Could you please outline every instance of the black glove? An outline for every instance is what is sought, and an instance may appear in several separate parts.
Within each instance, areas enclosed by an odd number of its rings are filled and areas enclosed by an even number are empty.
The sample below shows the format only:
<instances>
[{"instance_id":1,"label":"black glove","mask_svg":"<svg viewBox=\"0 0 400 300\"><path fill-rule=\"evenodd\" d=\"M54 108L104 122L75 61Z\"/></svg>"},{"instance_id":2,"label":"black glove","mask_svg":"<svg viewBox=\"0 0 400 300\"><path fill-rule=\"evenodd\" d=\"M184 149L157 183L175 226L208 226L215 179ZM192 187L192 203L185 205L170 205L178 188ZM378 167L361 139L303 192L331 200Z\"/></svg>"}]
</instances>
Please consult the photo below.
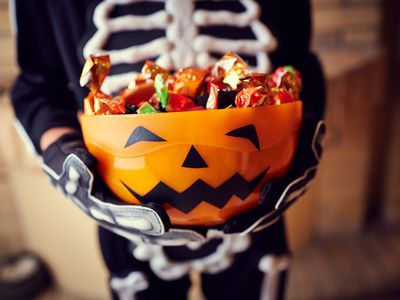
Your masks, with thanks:
<instances>
[{"instance_id":1,"label":"black glove","mask_svg":"<svg viewBox=\"0 0 400 300\"><path fill-rule=\"evenodd\" d=\"M152 203L144 205L134 205L124 203L117 199L106 186L97 173L97 160L87 151L80 133L72 133L64 135L46 149L42 154L44 163L43 168L50 177L53 184L58 188L84 212L89 216L96 220L98 224L119 235L132 239L145 235L150 237L163 235L169 229L170 223L169 218L162 206Z\"/></svg>"},{"instance_id":2,"label":"black glove","mask_svg":"<svg viewBox=\"0 0 400 300\"><path fill-rule=\"evenodd\" d=\"M257 209L230 219L221 229L226 233L245 233L262 230L277 221L286 209L296 200L306 192L310 182L315 176L322 153L322 142L325 132L325 126L323 120L316 120L304 119L299 136L299 143L295 158L287 174L284 178L272 180L264 186L260 199L260 204Z\"/></svg>"}]
</instances>

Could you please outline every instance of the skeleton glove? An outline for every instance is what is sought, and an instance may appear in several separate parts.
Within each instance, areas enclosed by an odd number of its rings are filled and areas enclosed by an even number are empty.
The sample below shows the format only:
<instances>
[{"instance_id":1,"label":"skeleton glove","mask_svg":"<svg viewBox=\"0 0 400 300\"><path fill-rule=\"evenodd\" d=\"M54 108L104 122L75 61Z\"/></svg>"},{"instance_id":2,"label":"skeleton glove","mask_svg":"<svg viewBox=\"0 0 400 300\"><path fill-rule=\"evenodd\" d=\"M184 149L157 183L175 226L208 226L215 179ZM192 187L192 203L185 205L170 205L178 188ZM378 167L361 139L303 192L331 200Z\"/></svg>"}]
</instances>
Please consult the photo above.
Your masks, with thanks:
<instances>
[{"instance_id":1,"label":"skeleton glove","mask_svg":"<svg viewBox=\"0 0 400 300\"><path fill-rule=\"evenodd\" d=\"M315 120L304 118L299 137L299 142L297 152L291 167L287 175L283 178L271 180L264 187L260 199L260 206L255 210L233 218L226 223L223 229L225 233L258 231L263 229L274 223L290 205L294 203L299 197L303 195L308 188L310 183L316 174L322 153L322 142L326 129L323 120Z\"/></svg>"},{"instance_id":2,"label":"skeleton glove","mask_svg":"<svg viewBox=\"0 0 400 300\"><path fill-rule=\"evenodd\" d=\"M147 205L133 205L125 204L117 199L105 185L101 179L97 172L97 160L87 151L80 133L72 133L64 135L46 149L42 154L44 163L43 168L50 177L53 184L59 189L83 211L100 225L119 235L124 236L141 235L156 236L164 234L168 229L170 224L169 219L165 211L161 206L151 203Z\"/></svg>"}]
</instances>

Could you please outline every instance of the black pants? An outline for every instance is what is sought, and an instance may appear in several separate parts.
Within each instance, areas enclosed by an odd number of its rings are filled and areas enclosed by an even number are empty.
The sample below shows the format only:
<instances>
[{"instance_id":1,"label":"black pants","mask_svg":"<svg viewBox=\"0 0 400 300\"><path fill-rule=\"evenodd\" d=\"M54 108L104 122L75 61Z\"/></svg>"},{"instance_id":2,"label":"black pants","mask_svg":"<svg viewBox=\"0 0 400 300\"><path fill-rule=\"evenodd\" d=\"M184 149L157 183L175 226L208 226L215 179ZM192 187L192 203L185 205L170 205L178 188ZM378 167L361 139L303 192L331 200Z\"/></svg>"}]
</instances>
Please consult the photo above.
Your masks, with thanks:
<instances>
[{"instance_id":1,"label":"black pants","mask_svg":"<svg viewBox=\"0 0 400 300\"><path fill-rule=\"evenodd\" d=\"M100 244L104 259L110 274L110 283L114 299L126 300L131 299L173 299L178 300L187 298L187 292L191 284L188 274L190 270L198 270L201 274L202 291L207 300L264 299L262 300L282 299L288 263L288 254L283 221L281 220L270 227L262 231L244 237L228 238L214 238L199 247L182 246L170 247L152 246L153 248L142 247L134 244L127 240L103 229L99 229ZM135 257L132 253L139 253L139 260Z\"/></svg>"}]
</instances>

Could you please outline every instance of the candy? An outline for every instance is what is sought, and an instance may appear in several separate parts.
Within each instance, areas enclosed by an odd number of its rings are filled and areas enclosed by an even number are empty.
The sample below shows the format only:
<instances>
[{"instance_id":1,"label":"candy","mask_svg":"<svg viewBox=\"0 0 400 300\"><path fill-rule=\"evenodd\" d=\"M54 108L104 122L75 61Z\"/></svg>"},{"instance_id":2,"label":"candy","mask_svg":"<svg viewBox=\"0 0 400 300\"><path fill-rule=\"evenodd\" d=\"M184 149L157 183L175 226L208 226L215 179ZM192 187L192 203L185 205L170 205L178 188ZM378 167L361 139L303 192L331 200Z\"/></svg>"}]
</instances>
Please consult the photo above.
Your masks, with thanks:
<instances>
[{"instance_id":1,"label":"candy","mask_svg":"<svg viewBox=\"0 0 400 300\"><path fill-rule=\"evenodd\" d=\"M80 85L83 86L88 85L91 90L100 90L101 86L109 72L111 66L110 59L108 55L104 55L100 56L89 56L86 61L80 77Z\"/></svg>"},{"instance_id":2,"label":"candy","mask_svg":"<svg viewBox=\"0 0 400 300\"><path fill-rule=\"evenodd\" d=\"M210 92L210 88L212 84L217 86L218 88L218 90L228 91L230 90L230 86L226 83L216 80L212 80L207 83L207 90L208 94Z\"/></svg>"},{"instance_id":3,"label":"candy","mask_svg":"<svg viewBox=\"0 0 400 300\"><path fill-rule=\"evenodd\" d=\"M101 87L110 69L110 60L108 56L90 56L86 62L81 77L81 84L85 84L91 89L84 101L84 113L90 115L123 114L190 111L206 109L210 110L235 107L242 108L264 105L279 105L299 100L302 83L301 74L291 66L280 67L271 74L250 72L249 66L237 55L228 51L222 58L213 65L206 68L189 67L181 69L172 74L152 61L146 61L141 73L133 76L129 86L121 91L118 96L108 95L101 91Z\"/></svg>"},{"instance_id":4,"label":"candy","mask_svg":"<svg viewBox=\"0 0 400 300\"><path fill-rule=\"evenodd\" d=\"M137 113L140 114L145 114L156 113L158 112L150 103L146 102L144 102L144 104L140 106L137 110Z\"/></svg>"},{"instance_id":5,"label":"candy","mask_svg":"<svg viewBox=\"0 0 400 300\"><path fill-rule=\"evenodd\" d=\"M257 87L253 88L248 88L244 89L237 94L235 101L237 107L242 108L248 107L252 107L263 104L264 101L267 95L264 93L262 87Z\"/></svg>"},{"instance_id":6,"label":"candy","mask_svg":"<svg viewBox=\"0 0 400 300\"><path fill-rule=\"evenodd\" d=\"M164 77L163 78L162 74L157 74L154 81L154 88L158 97L160 104L161 107L164 108L166 107L169 94L168 89L168 84Z\"/></svg>"},{"instance_id":7,"label":"candy","mask_svg":"<svg viewBox=\"0 0 400 300\"><path fill-rule=\"evenodd\" d=\"M168 101L166 108L167 111L171 112L175 112L189 110L194 108L195 107L195 103L191 99L181 95L171 93L169 96Z\"/></svg>"},{"instance_id":8,"label":"candy","mask_svg":"<svg viewBox=\"0 0 400 300\"><path fill-rule=\"evenodd\" d=\"M261 86L265 88L275 87L276 86L270 74L260 73L251 73L246 76L247 77L241 78L242 87L245 88L250 87Z\"/></svg>"},{"instance_id":9,"label":"candy","mask_svg":"<svg viewBox=\"0 0 400 300\"><path fill-rule=\"evenodd\" d=\"M108 101L109 102L105 102L111 109L113 113L118 114L122 114L126 112L125 103L125 99L120 96L117 96Z\"/></svg>"},{"instance_id":10,"label":"candy","mask_svg":"<svg viewBox=\"0 0 400 300\"><path fill-rule=\"evenodd\" d=\"M287 90L292 93L293 96L297 99L298 99L301 90L302 84L302 79L300 74L294 67L290 66L283 66L285 67L280 67L276 69L272 75L273 82L275 83L275 87L282 88L286 89Z\"/></svg>"},{"instance_id":11,"label":"candy","mask_svg":"<svg viewBox=\"0 0 400 300\"><path fill-rule=\"evenodd\" d=\"M218 88L215 84L211 84L210 89L209 97L208 97L206 105L206 109L217 109L218 107Z\"/></svg>"},{"instance_id":12,"label":"candy","mask_svg":"<svg viewBox=\"0 0 400 300\"><path fill-rule=\"evenodd\" d=\"M126 112L125 105L125 99L119 96L113 97L110 96L99 91L94 91L94 95L92 99L93 101L93 108L94 114L122 114Z\"/></svg>"},{"instance_id":13,"label":"candy","mask_svg":"<svg viewBox=\"0 0 400 300\"><path fill-rule=\"evenodd\" d=\"M128 88L124 90L119 95L125 99L127 103L131 104L135 104L135 105L142 101L148 101L152 96L155 92L154 85L152 81L150 82L144 82L137 85L132 88Z\"/></svg>"},{"instance_id":14,"label":"candy","mask_svg":"<svg viewBox=\"0 0 400 300\"><path fill-rule=\"evenodd\" d=\"M273 104L277 105L278 104L282 104L289 103L295 101L294 97L287 91L283 89L280 89L278 92L274 93L273 94L273 98L275 102L271 104Z\"/></svg>"},{"instance_id":15,"label":"candy","mask_svg":"<svg viewBox=\"0 0 400 300\"><path fill-rule=\"evenodd\" d=\"M193 98L195 98L198 94L202 84L208 74L208 71L204 69L190 67L188 68L180 69L174 74L173 93Z\"/></svg>"},{"instance_id":16,"label":"candy","mask_svg":"<svg viewBox=\"0 0 400 300\"><path fill-rule=\"evenodd\" d=\"M213 75L218 79L224 77L222 81L230 86L231 88L236 89L240 82L240 78L245 77L249 71L249 67L239 56L234 54L233 52L229 51L216 63L212 71Z\"/></svg>"},{"instance_id":17,"label":"candy","mask_svg":"<svg viewBox=\"0 0 400 300\"><path fill-rule=\"evenodd\" d=\"M107 102L111 101L111 96L105 94L99 91L93 91L93 106L94 114L98 115L107 114L112 114L112 110L107 104Z\"/></svg>"},{"instance_id":18,"label":"candy","mask_svg":"<svg viewBox=\"0 0 400 300\"><path fill-rule=\"evenodd\" d=\"M160 74L161 75L166 79L170 76L169 71L161 67L152 61L148 60L149 61L146 61L143 67L141 72L146 78L155 79L156 75Z\"/></svg>"}]
</instances>

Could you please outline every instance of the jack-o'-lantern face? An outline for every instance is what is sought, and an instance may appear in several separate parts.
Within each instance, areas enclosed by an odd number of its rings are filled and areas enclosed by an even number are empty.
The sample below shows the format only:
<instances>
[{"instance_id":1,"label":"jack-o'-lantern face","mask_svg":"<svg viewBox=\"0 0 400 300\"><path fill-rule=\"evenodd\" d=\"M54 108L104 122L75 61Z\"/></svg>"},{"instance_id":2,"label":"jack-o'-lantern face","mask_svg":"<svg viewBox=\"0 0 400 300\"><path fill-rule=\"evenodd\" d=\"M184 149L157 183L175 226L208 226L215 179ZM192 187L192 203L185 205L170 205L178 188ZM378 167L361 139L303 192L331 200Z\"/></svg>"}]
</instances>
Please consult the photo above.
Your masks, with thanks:
<instances>
[{"instance_id":1,"label":"jack-o'-lantern face","mask_svg":"<svg viewBox=\"0 0 400 300\"><path fill-rule=\"evenodd\" d=\"M154 202L162 204L166 209L173 225L204 225L209 226L223 223L231 217L251 209L257 205L262 187L269 179L283 176L287 170L294 155L301 121L301 102L297 101L289 104L242 109L232 109L138 115L82 116L81 121L85 142L89 150L99 161L99 171L106 183L114 193L124 201L136 204Z\"/></svg>"}]
</instances>

